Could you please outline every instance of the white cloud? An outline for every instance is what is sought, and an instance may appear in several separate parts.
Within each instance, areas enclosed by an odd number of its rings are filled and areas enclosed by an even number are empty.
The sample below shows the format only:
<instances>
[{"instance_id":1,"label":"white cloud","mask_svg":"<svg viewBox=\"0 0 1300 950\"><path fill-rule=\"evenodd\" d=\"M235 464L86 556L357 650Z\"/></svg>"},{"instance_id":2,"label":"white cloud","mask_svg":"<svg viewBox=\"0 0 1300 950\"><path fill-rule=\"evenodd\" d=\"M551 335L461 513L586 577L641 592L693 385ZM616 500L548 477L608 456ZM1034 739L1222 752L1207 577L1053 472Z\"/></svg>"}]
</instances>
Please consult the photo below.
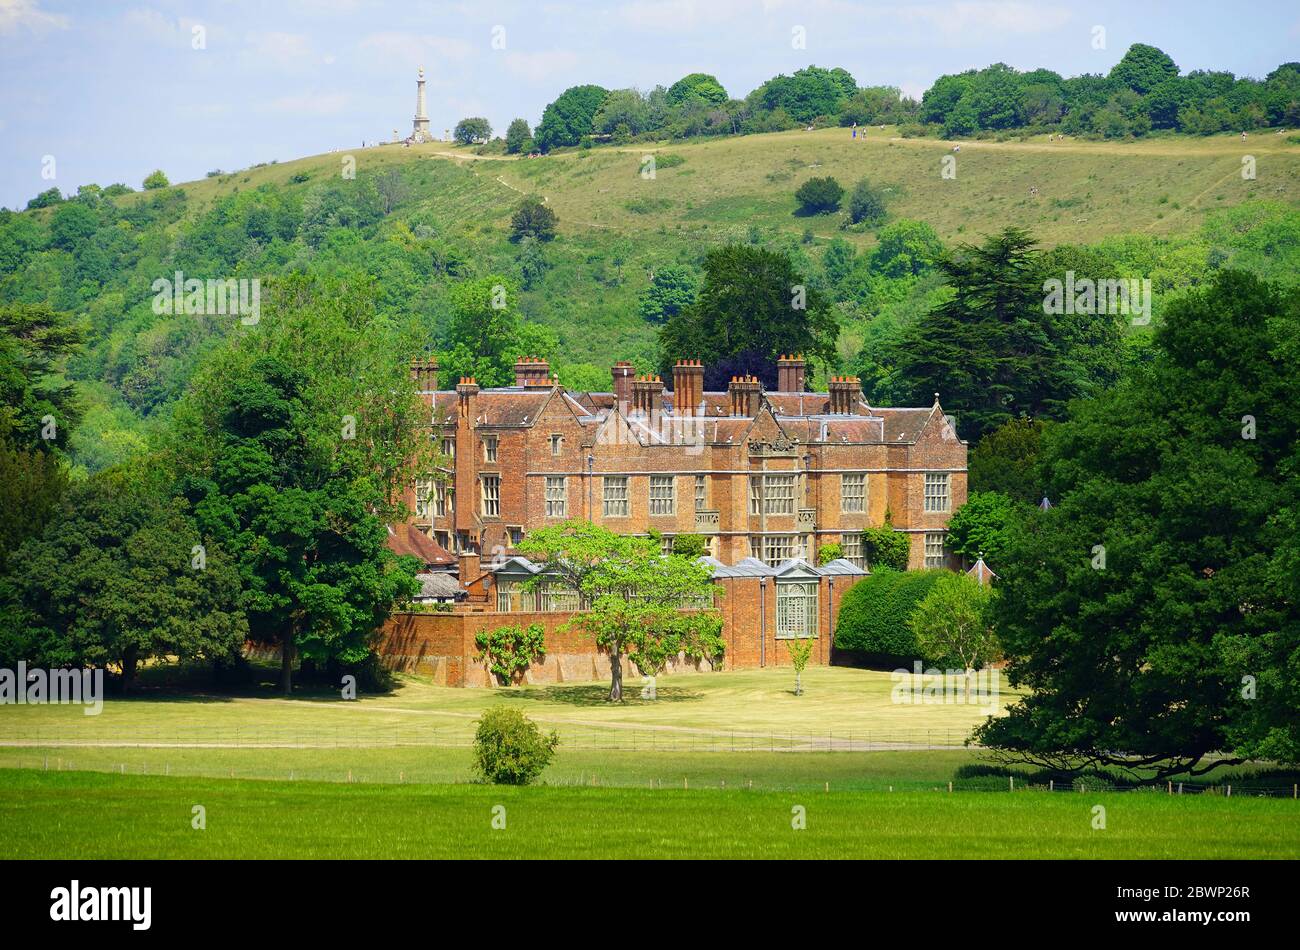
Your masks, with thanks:
<instances>
[{"instance_id":1,"label":"white cloud","mask_svg":"<svg viewBox=\"0 0 1300 950\"><path fill-rule=\"evenodd\" d=\"M188 17L173 19L155 10L142 8L136 8L127 11L122 17L129 29L166 45L176 44L188 48L192 48L195 27L201 27L206 41L210 43L216 40L215 31L210 25Z\"/></svg>"},{"instance_id":2,"label":"white cloud","mask_svg":"<svg viewBox=\"0 0 1300 950\"><path fill-rule=\"evenodd\" d=\"M1011 34L1025 35L1048 32L1059 28L1072 18L1068 7L1049 3L1031 3L1020 0L956 0L931 6L913 5L893 8L890 12L904 22L919 24L949 36L959 36L969 40L983 39Z\"/></svg>"},{"instance_id":3,"label":"white cloud","mask_svg":"<svg viewBox=\"0 0 1300 950\"><path fill-rule=\"evenodd\" d=\"M506 69L514 75L533 82L538 82L554 78L574 69L580 61L579 57L576 53L566 50L556 50L525 53L509 50L502 53Z\"/></svg>"},{"instance_id":4,"label":"white cloud","mask_svg":"<svg viewBox=\"0 0 1300 950\"><path fill-rule=\"evenodd\" d=\"M309 38L303 34L280 32L256 32L247 34L246 38L252 54L257 57L271 58L281 62L304 59L311 55L311 46Z\"/></svg>"},{"instance_id":5,"label":"white cloud","mask_svg":"<svg viewBox=\"0 0 1300 950\"><path fill-rule=\"evenodd\" d=\"M775 9L782 4L775 2L757 2L753 0L634 0L620 8L618 12L622 19L634 28L664 31L690 30L704 25L721 23Z\"/></svg>"},{"instance_id":6,"label":"white cloud","mask_svg":"<svg viewBox=\"0 0 1300 950\"><path fill-rule=\"evenodd\" d=\"M898 83L900 92L903 97L911 98L919 101L928 87L925 83L908 81Z\"/></svg>"},{"instance_id":7,"label":"white cloud","mask_svg":"<svg viewBox=\"0 0 1300 950\"><path fill-rule=\"evenodd\" d=\"M39 0L0 0L0 34L16 33L21 28L36 32L54 29L66 29L69 25L69 19L66 15L49 13L39 8Z\"/></svg>"},{"instance_id":8,"label":"white cloud","mask_svg":"<svg viewBox=\"0 0 1300 950\"><path fill-rule=\"evenodd\" d=\"M326 93L318 95L296 95L280 97L260 103L257 108L259 112L292 115L323 116L338 115L347 110L353 103L353 96L343 93Z\"/></svg>"},{"instance_id":9,"label":"white cloud","mask_svg":"<svg viewBox=\"0 0 1300 950\"><path fill-rule=\"evenodd\" d=\"M412 65L425 65L427 69L441 60L463 61L473 53L474 47L467 41L431 35L418 35L399 32L383 32L369 35L361 39L359 45L362 50L375 54L377 58L387 62L402 61ZM482 48L487 49L486 34Z\"/></svg>"}]
</instances>

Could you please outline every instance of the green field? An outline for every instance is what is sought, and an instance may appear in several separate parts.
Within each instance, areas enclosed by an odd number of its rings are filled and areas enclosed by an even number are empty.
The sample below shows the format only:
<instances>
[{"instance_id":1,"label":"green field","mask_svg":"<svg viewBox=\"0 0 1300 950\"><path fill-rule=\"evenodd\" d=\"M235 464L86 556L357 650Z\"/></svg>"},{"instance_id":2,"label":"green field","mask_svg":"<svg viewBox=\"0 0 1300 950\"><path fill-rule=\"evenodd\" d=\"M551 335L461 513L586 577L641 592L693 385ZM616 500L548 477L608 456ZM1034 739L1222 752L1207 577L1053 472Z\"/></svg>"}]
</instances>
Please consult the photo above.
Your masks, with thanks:
<instances>
[{"instance_id":1,"label":"green field","mask_svg":"<svg viewBox=\"0 0 1300 950\"><path fill-rule=\"evenodd\" d=\"M438 216L502 227L520 193L538 193L557 209L563 234L599 232L631 237L661 234L660 241L740 239L751 225L799 234L809 227L820 238L843 236L866 247L875 241L873 235L838 232L834 219L796 217L793 192L808 178L831 175L847 186L863 176L890 190L892 216L927 220L945 241L996 231L1013 221L1036 232L1045 244L1087 243L1109 235L1142 232L1158 235L1182 234L1200 225L1205 212L1256 198L1300 204L1300 146L1270 132L1260 132L1243 144L1238 135L1158 136L1131 142L1069 140L1049 142L1046 134L1009 141L962 141L955 179L941 179L940 161L954 143L936 138L902 138L892 126L855 140L843 128L761 134L693 141L562 152L540 159L475 155L472 149L437 142L414 147L380 146L353 152L359 171L426 161L461 164L469 175L437 175ZM294 175L337 176L341 155L331 153L184 184L197 213L219 196L268 183L287 185ZM684 163L657 171L653 180L640 176L643 156L664 153L684 157ZM1254 154L1261 170L1256 180L1241 179L1241 157Z\"/></svg>"},{"instance_id":2,"label":"green field","mask_svg":"<svg viewBox=\"0 0 1300 950\"><path fill-rule=\"evenodd\" d=\"M516 704L532 718L558 731L567 748L675 751L738 751L960 746L973 727L1015 697L1003 682L997 705L894 703L892 673L821 666L804 673L804 696L793 695L794 677L788 668L680 675L660 678L656 700L640 699L638 682L629 682L624 704L607 703L608 682L487 689L442 688L417 677L402 676L393 692L344 701L335 693L315 693L285 701L269 683L237 695L144 689L130 699L108 698L100 715L90 716L71 706L34 705L0 707L0 744L151 744L159 746L232 745L355 747L468 744L476 717L491 703Z\"/></svg>"},{"instance_id":3,"label":"green field","mask_svg":"<svg viewBox=\"0 0 1300 950\"><path fill-rule=\"evenodd\" d=\"M991 765L987 753L961 744L985 710L967 705L911 706L892 702L889 673L821 667L805 673L806 695L795 698L786 668L661 678L657 699L607 704L604 683L455 690L404 676L390 693L348 701L321 692L287 700L276 697L269 676L234 695L185 692L158 679L132 699L109 699L96 717L76 706L0 706L0 855L11 857L573 857L586 856L705 857L1181 857L1300 856L1297 804L1288 797L1256 798L1249 778L1236 771L1237 794L1172 796L1156 791L1097 793L1025 788L1045 780L1026 769L980 775L969 767ZM560 751L536 788L513 789L474 784L469 741L476 716L493 703L515 704L561 736ZM790 825L794 805L807 808L807 829L795 832ZM507 829L491 829L492 806L506 806ZM206 808L207 829L190 829L192 807ZM1107 809L1107 830L1092 830L1092 807Z\"/></svg>"},{"instance_id":4,"label":"green field","mask_svg":"<svg viewBox=\"0 0 1300 950\"><path fill-rule=\"evenodd\" d=\"M8 772L0 788L0 854L8 858L566 858L589 857L698 858L1299 858L1300 830L1294 801L1132 793L761 792L744 789L714 790L363 785L207 780L72 773ZM203 806L206 829L192 828L195 805ZM792 825L797 805L805 810L806 828L797 831ZM491 827L496 806L504 807L505 829ZM1105 809L1105 829L1093 828L1097 805Z\"/></svg>"}]
</instances>

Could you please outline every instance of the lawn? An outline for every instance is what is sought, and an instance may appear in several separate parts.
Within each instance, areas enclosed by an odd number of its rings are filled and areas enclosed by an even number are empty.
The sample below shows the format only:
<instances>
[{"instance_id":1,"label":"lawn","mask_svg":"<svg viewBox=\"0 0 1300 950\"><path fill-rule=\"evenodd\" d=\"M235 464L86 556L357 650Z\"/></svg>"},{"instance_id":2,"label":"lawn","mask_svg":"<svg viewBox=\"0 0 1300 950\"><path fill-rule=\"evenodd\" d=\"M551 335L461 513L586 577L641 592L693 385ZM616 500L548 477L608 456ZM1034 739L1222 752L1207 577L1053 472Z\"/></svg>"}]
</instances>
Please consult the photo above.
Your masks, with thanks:
<instances>
[{"instance_id":1,"label":"lawn","mask_svg":"<svg viewBox=\"0 0 1300 950\"><path fill-rule=\"evenodd\" d=\"M417 786L235 781L27 771L6 773L0 788L0 856L8 858L542 858L616 857L647 858L1300 858L1300 828L1294 801L1201 796L1171 797L1157 793L935 792L779 792L742 789L510 788L468 785ZM195 806L202 806L206 828L192 828ZM807 821L802 831L791 826L800 807ZM1095 828L1098 805L1105 809L1105 829Z\"/></svg>"},{"instance_id":2,"label":"lawn","mask_svg":"<svg viewBox=\"0 0 1300 950\"><path fill-rule=\"evenodd\" d=\"M520 706L531 718L558 731L567 749L646 751L747 751L827 748L960 747L974 726L1014 697L1004 685L996 705L894 703L891 673L822 666L804 673L804 696L793 696L793 672L782 668L662 677L654 700L640 699L637 683L630 683L624 704L607 703L608 683L564 684L504 689L467 689L436 686L416 677L401 677L393 692L344 702L337 693L311 693L285 701L269 684L241 695L198 694L146 689L130 699L108 698L100 715L87 717L79 707L45 705L0 707L0 745L75 745L236 746L397 747L405 745L467 745L481 710L497 702Z\"/></svg>"}]
</instances>

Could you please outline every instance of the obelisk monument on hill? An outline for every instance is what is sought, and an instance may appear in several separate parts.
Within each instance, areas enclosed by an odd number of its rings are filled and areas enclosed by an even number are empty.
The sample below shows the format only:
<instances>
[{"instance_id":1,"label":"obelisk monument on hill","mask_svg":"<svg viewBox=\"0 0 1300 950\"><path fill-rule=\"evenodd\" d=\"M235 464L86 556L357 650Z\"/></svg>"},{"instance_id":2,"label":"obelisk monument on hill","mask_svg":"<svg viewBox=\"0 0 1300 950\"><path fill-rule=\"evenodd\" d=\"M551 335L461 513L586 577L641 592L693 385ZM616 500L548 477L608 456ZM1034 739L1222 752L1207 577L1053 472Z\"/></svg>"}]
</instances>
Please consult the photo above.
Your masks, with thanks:
<instances>
[{"instance_id":1,"label":"obelisk monument on hill","mask_svg":"<svg viewBox=\"0 0 1300 950\"><path fill-rule=\"evenodd\" d=\"M417 105L413 123L413 130L411 138L414 143L434 141L429 131L429 120L427 115L424 71L421 65L418 71L417 84Z\"/></svg>"}]
</instances>

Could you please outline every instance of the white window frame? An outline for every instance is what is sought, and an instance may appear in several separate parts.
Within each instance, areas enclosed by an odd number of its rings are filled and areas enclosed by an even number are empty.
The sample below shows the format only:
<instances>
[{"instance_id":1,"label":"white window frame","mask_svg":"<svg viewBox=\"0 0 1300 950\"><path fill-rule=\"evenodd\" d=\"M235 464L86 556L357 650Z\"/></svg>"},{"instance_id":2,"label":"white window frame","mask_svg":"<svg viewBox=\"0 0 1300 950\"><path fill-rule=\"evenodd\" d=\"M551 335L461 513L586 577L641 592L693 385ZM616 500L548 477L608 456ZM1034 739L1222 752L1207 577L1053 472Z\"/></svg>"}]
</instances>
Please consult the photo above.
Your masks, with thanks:
<instances>
[{"instance_id":1,"label":"white window frame","mask_svg":"<svg viewBox=\"0 0 1300 950\"><path fill-rule=\"evenodd\" d=\"M943 568L947 562L944 548L945 532L926 532L923 539L924 547L924 567L929 568Z\"/></svg>"},{"instance_id":2,"label":"white window frame","mask_svg":"<svg viewBox=\"0 0 1300 950\"><path fill-rule=\"evenodd\" d=\"M544 490L545 514L547 518L565 518L567 513L567 480L565 476L545 476Z\"/></svg>"},{"instance_id":3,"label":"white window frame","mask_svg":"<svg viewBox=\"0 0 1300 950\"><path fill-rule=\"evenodd\" d=\"M695 511L707 510L707 477L703 475L695 475L694 495Z\"/></svg>"},{"instance_id":4,"label":"white window frame","mask_svg":"<svg viewBox=\"0 0 1300 950\"><path fill-rule=\"evenodd\" d=\"M562 456L564 439L562 434L550 434L550 444L551 456L556 457Z\"/></svg>"},{"instance_id":5,"label":"white window frame","mask_svg":"<svg viewBox=\"0 0 1300 950\"><path fill-rule=\"evenodd\" d=\"M671 475L650 475L648 485L648 512L650 516L670 516L676 514L675 496L676 478Z\"/></svg>"},{"instance_id":6,"label":"white window frame","mask_svg":"<svg viewBox=\"0 0 1300 950\"><path fill-rule=\"evenodd\" d=\"M765 514L786 515L793 515L795 511L796 480L794 473L764 474L763 491L763 509Z\"/></svg>"},{"instance_id":7,"label":"white window frame","mask_svg":"<svg viewBox=\"0 0 1300 950\"><path fill-rule=\"evenodd\" d=\"M924 477L924 511L929 512L949 512L951 505L951 476L947 473L926 473Z\"/></svg>"},{"instance_id":8,"label":"white window frame","mask_svg":"<svg viewBox=\"0 0 1300 950\"><path fill-rule=\"evenodd\" d=\"M761 559L770 566L776 566L794 558L798 547L798 538L792 535L763 535L762 540L762 547L763 555Z\"/></svg>"},{"instance_id":9,"label":"white window frame","mask_svg":"<svg viewBox=\"0 0 1300 950\"><path fill-rule=\"evenodd\" d=\"M841 512L846 513L865 513L867 508L867 473L843 473L841 477Z\"/></svg>"},{"instance_id":10,"label":"white window frame","mask_svg":"<svg viewBox=\"0 0 1300 950\"><path fill-rule=\"evenodd\" d=\"M776 582L777 608L775 638L779 640L817 638L819 634L818 600L820 584L816 581L781 581Z\"/></svg>"},{"instance_id":11,"label":"white window frame","mask_svg":"<svg viewBox=\"0 0 1300 950\"><path fill-rule=\"evenodd\" d=\"M602 515L606 518L625 518L630 516L629 480L627 476L602 476Z\"/></svg>"},{"instance_id":12,"label":"white window frame","mask_svg":"<svg viewBox=\"0 0 1300 950\"><path fill-rule=\"evenodd\" d=\"M499 438L495 435L488 435L483 438L484 459L486 463L493 464L498 463Z\"/></svg>"},{"instance_id":13,"label":"white window frame","mask_svg":"<svg viewBox=\"0 0 1300 950\"><path fill-rule=\"evenodd\" d=\"M863 534L851 532L841 535L841 549L843 557L859 567L864 567L864 547Z\"/></svg>"},{"instance_id":14,"label":"white window frame","mask_svg":"<svg viewBox=\"0 0 1300 950\"><path fill-rule=\"evenodd\" d=\"M500 476L486 474L481 477L481 512L484 517L500 517L501 481Z\"/></svg>"}]
</instances>

